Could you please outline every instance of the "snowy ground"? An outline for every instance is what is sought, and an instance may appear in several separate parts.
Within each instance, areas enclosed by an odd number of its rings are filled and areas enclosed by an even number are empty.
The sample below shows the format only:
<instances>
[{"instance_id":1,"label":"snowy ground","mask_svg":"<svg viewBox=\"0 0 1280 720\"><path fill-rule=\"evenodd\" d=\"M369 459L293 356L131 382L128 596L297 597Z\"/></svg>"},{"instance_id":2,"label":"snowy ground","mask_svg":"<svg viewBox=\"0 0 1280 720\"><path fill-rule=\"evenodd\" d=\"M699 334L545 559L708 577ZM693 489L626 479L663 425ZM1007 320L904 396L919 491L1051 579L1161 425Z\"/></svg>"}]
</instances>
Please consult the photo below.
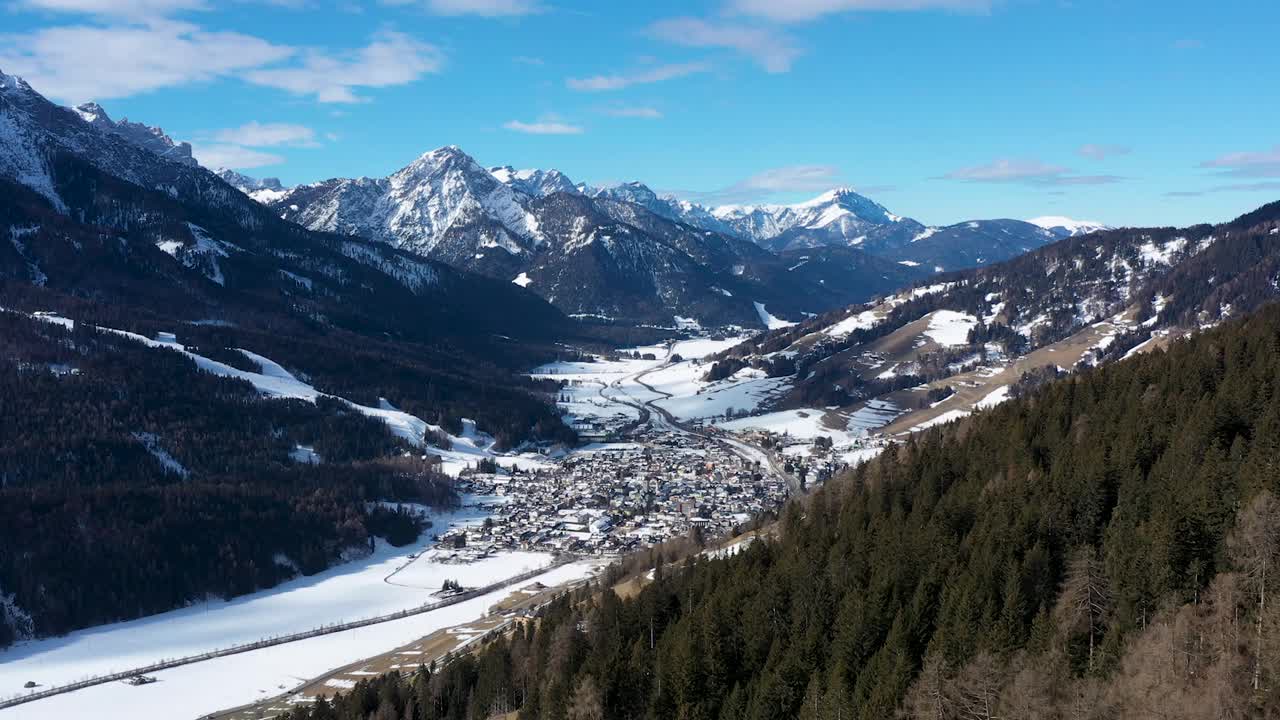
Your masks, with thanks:
<instances>
[{"instance_id":1,"label":"snowy ground","mask_svg":"<svg viewBox=\"0 0 1280 720\"><path fill-rule=\"evenodd\" d=\"M754 302L753 304L758 315L761 321L767 328L771 330L789 327L796 325L797 323L780 319L768 312L765 305L760 302Z\"/></svg>"},{"instance_id":2,"label":"snowy ground","mask_svg":"<svg viewBox=\"0 0 1280 720\"><path fill-rule=\"evenodd\" d=\"M537 553L509 553L470 564L442 563L440 551L428 550L431 536L451 526L480 524L489 513L484 507L506 499L473 495L459 511L432 515L433 526L419 543L397 549L380 542L373 554L309 577L299 577L274 588L224 602L217 600L136 620L87 629L64 636L16 645L0 654L0 696L19 694L27 680L50 686L275 636L416 607L432 601L446 578L474 587L551 564L551 556ZM217 676L217 683L240 689L241 694L220 696L219 705L199 710L206 712L252 700L261 685L262 665L249 656L295 658L294 645L315 645L318 662L299 669L282 663L275 671L303 678L414 638L415 618L338 634L163 672L160 677L201 676L203 665L216 664L226 676ZM16 717L77 717L44 710L48 707L61 707L58 697L22 706L1 714ZM367 641L353 640L349 649L333 639L350 635ZM65 697L100 694L89 688ZM402 624L400 631L389 633L379 627ZM177 706L192 709L191 716L199 714L195 706L185 703Z\"/></svg>"},{"instance_id":3,"label":"snowy ground","mask_svg":"<svg viewBox=\"0 0 1280 720\"><path fill-rule=\"evenodd\" d=\"M512 587L421 615L176 668L155 674L158 683L136 687L120 683L105 684L0 711L1 717L25 720L63 720L87 717L136 720L179 720L191 719L281 693L308 679L352 662L381 653L442 628L466 623L482 617L490 607L512 593ZM587 576L597 569L596 562L586 561L557 568L527 581L551 586ZM30 665L0 664L0 680L7 688L18 674L32 675ZM166 634L163 628L153 627L139 641Z\"/></svg>"},{"instance_id":4,"label":"snowy ground","mask_svg":"<svg viewBox=\"0 0 1280 720\"><path fill-rule=\"evenodd\" d=\"M634 406L651 400L682 420L722 415L728 407L751 411L784 384L782 380L764 380L748 369L719 383L705 383L701 379L711 367L703 358L739 344L746 338L732 337L720 340L703 338L676 341L672 346L661 345L630 348L620 352L654 356L652 360L621 359L612 361L599 358L591 362L556 362L536 368L531 374L535 377L566 381L568 385L560 393L569 400L560 404L571 420L594 420L608 424L623 424L639 417L639 410ZM682 361L669 363L677 355Z\"/></svg>"}]
</instances>

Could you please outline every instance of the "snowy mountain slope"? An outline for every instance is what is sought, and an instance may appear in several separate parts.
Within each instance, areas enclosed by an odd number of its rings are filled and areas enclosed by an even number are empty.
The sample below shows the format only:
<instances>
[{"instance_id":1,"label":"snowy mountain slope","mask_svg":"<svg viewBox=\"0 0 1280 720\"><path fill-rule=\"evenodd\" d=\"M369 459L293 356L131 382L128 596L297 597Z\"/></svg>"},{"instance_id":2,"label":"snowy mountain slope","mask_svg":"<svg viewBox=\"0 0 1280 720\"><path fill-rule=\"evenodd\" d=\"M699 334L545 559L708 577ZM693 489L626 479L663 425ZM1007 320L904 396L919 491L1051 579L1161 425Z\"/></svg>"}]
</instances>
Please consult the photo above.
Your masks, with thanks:
<instances>
[{"instance_id":1,"label":"snowy mountain slope","mask_svg":"<svg viewBox=\"0 0 1280 720\"><path fill-rule=\"evenodd\" d=\"M857 193L850 188L836 188L805 202L792 205L722 206L711 209L711 215L733 227L739 234L775 250L804 248L833 244L860 245L873 229L894 225L907 220L891 213L883 206Z\"/></svg>"},{"instance_id":2,"label":"snowy mountain slope","mask_svg":"<svg viewBox=\"0 0 1280 720\"><path fill-rule=\"evenodd\" d=\"M572 181L559 171L554 169L548 170L531 169L517 170L509 166L489 168L490 173L500 182L515 190L531 197L543 197L558 192L578 193L578 190Z\"/></svg>"},{"instance_id":3,"label":"snowy mountain slope","mask_svg":"<svg viewBox=\"0 0 1280 720\"><path fill-rule=\"evenodd\" d=\"M285 221L202 167L172 160L125 137L99 113L90 122L79 112L52 104L19 78L0 75L0 182L5 185L0 251L5 276L107 301L136 302L143 298L183 299L170 309L194 314L230 309L278 312L320 322L428 336L457 331L480 335L491 330L515 337L570 326L564 317L532 295L508 284L470 275L383 244L312 232ZM486 319L485 309L492 300L506 307L506 315ZM528 322L507 322L523 314Z\"/></svg>"},{"instance_id":4,"label":"snowy mountain slope","mask_svg":"<svg viewBox=\"0 0 1280 720\"><path fill-rule=\"evenodd\" d=\"M546 297L571 314L662 324L679 314L709 324L759 322L750 302L761 301L792 319L888 290L922 275L995 262L1050 242L1061 235L1021 221L978 221L931 229L847 188L837 188L799 204L709 207L658 193L639 181L601 187L577 184L558 170L493 168L486 171L457 147L434 150L389 178L335 179L278 192L255 190L253 183L231 180L264 201L281 216L310 228L376 239L419 254L521 284ZM589 252L623 255L603 263L577 263L593 233L612 242ZM570 266L582 274L575 283L548 282L548 277L563 277ZM550 201L557 195L577 196L577 200ZM625 267L638 276L619 277ZM646 268L640 258L656 263Z\"/></svg>"},{"instance_id":5,"label":"snowy mountain slope","mask_svg":"<svg viewBox=\"0 0 1280 720\"><path fill-rule=\"evenodd\" d=\"M245 175L230 169L223 168L216 171L217 175L229 184L249 196L256 201L263 204L268 204L282 197L286 191L279 179L274 177L256 178Z\"/></svg>"},{"instance_id":6,"label":"snowy mountain slope","mask_svg":"<svg viewBox=\"0 0 1280 720\"><path fill-rule=\"evenodd\" d=\"M114 122L102 107L96 103L85 103L73 109L85 122L106 131L119 135L134 144L148 150L165 159L189 166L196 166L197 162L192 155L192 146L186 142L176 142L164 133L163 129L129 121L127 117Z\"/></svg>"},{"instance_id":7,"label":"snowy mountain slope","mask_svg":"<svg viewBox=\"0 0 1280 720\"><path fill-rule=\"evenodd\" d=\"M938 272L988 265L1029 252L1061 238L1059 234L1033 224L1016 220L999 219L964 222L944 227L926 229L916 234L908 243L881 249L879 254L894 261L922 266L931 263L932 269Z\"/></svg>"},{"instance_id":8,"label":"snowy mountain slope","mask_svg":"<svg viewBox=\"0 0 1280 720\"><path fill-rule=\"evenodd\" d=\"M312 229L359 236L379 240L418 254L458 263L481 248L494 247L515 255L530 251L545 241L537 223L524 207L526 197L504 184L455 146L447 146L425 153L414 162L386 178L337 179L293 188L271 203L282 217Z\"/></svg>"},{"instance_id":9,"label":"snowy mountain slope","mask_svg":"<svg viewBox=\"0 0 1280 720\"><path fill-rule=\"evenodd\" d=\"M769 333L722 354L720 361L762 369L771 377L791 377L792 390L779 407L833 407L831 422L856 415L869 403L897 408L889 433L965 415L1016 391L1018 386L1052 374L1107 361L1165 344L1178 337L1280 297L1280 202L1222 225L1101 231L1065 239L1004 262L972 270L944 274L870 304L854 306Z\"/></svg>"}]
</instances>

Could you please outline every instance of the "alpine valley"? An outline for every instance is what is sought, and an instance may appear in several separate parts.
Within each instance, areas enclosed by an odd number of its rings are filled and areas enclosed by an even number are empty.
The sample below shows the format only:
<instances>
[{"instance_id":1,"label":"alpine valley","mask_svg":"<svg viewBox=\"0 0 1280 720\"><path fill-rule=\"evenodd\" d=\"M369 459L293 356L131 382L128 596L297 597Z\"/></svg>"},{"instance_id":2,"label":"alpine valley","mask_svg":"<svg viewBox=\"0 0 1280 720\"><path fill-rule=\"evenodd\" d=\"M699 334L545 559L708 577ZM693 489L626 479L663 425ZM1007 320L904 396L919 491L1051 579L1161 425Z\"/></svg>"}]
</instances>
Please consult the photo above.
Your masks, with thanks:
<instances>
[{"instance_id":1,"label":"alpine valley","mask_svg":"<svg viewBox=\"0 0 1280 720\"><path fill-rule=\"evenodd\" d=\"M20 77L0 73L0 718L371 720L717 720L1277 719L1280 705L1280 517L1280 201L1187 227L1116 227L1054 215L923 224L847 187L806 184L803 202L718 204L632 182L592 186L555 169L485 167L457 145L437 146L388 175L292 184L205 165L199 132L187 142L94 103L60 106ZM357 73L401 41L386 29L369 48L330 59L308 46L245 72L245 83L354 108L426 60ZM692 18L646 30L687 48L746 50L774 76L804 54L785 36L842 3L751 4L725 4L732 31ZM1004 160L932 179L1069 189L1128 180L1035 162ZM571 92L604 92L713 73L712 65L651 66L634 73L568 79ZM207 39L192 27L148 18L145 4L95 13L94 23ZM554 14L550 5L426 2L432 17ZM1223 175L1269 176L1275 153L1239 153L1200 166ZM581 126L554 120L503 126L530 135L581 135ZM659 109L600 103L598 116L654 120ZM1129 148L1086 145L1076 155L1100 161ZM221 30L213 40L271 51Z\"/></svg>"}]
</instances>

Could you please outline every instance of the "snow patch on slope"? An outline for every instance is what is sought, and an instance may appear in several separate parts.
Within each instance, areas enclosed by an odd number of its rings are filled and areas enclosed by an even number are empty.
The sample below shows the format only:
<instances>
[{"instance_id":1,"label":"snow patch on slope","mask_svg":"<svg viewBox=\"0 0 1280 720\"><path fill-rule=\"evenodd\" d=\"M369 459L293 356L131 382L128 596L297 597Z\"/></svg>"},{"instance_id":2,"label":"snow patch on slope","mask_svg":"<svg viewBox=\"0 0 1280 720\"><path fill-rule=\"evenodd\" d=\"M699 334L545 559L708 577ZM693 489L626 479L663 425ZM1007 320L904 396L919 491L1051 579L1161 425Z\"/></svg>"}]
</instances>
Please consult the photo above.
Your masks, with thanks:
<instances>
[{"instance_id":1,"label":"snow patch on slope","mask_svg":"<svg viewBox=\"0 0 1280 720\"><path fill-rule=\"evenodd\" d=\"M784 328L793 326L797 323L778 318L769 313L763 303L759 302L753 302L756 311L762 323L770 330Z\"/></svg>"}]
</instances>

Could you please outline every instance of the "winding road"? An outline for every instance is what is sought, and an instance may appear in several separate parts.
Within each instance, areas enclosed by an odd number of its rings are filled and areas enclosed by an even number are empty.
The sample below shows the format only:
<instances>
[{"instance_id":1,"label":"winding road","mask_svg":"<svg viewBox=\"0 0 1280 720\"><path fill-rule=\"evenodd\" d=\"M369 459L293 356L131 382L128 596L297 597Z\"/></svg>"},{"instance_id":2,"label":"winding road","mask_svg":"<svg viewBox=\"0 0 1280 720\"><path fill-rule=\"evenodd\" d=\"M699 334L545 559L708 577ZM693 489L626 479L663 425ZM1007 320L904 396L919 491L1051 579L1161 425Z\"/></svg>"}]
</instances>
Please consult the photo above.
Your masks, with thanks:
<instances>
[{"instance_id":1,"label":"winding road","mask_svg":"<svg viewBox=\"0 0 1280 720\"><path fill-rule=\"evenodd\" d=\"M794 493L801 493L804 489L800 480L780 467L769 452L763 449L737 439L690 428L657 403L656 399L642 400L630 395L621 385L629 381L636 383L661 399L671 399L672 395L645 382L643 377L671 365L670 361L663 365L650 368L615 380L600 389L600 397L636 408L641 414L641 420L635 427L643 426L646 422L655 429L696 437L724 445L732 452L747 461L755 463L776 477L783 479ZM611 388L617 390L622 397L605 395L604 391Z\"/></svg>"}]
</instances>

